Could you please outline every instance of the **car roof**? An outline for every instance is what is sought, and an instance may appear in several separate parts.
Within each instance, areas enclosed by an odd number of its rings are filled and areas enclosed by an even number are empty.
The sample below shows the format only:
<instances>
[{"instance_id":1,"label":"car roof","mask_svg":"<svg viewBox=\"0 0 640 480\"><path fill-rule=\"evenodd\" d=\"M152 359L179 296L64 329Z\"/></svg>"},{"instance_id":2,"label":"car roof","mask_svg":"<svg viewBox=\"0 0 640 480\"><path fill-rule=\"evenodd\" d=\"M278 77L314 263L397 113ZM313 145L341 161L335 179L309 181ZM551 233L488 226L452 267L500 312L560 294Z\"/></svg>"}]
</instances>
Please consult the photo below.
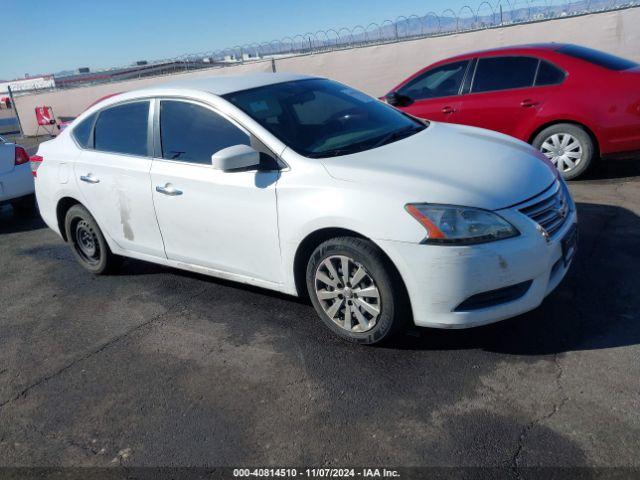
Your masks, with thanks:
<instances>
[{"instance_id":1,"label":"car roof","mask_svg":"<svg viewBox=\"0 0 640 480\"><path fill-rule=\"evenodd\" d=\"M528 52L530 53L544 51L555 51L567 45L563 43L540 43L536 44L530 44L510 46L476 51L467 53L450 58L449 60L456 59L463 59L493 54L495 53L502 54L516 53L520 54Z\"/></svg>"},{"instance_id":2,"label":"car roof","mask_svg":"<svg viewBox=\"0 0 640 480\"><path fill-rule=\"evenodd\" d=\"M268 85L300 80L318 78L311 76L287 73L255 73L244 75L225 75L172 82L152 87L153 91L162 90L185 89L201 91L217 95L223 95Z\"/></svg>"}]
</instances>

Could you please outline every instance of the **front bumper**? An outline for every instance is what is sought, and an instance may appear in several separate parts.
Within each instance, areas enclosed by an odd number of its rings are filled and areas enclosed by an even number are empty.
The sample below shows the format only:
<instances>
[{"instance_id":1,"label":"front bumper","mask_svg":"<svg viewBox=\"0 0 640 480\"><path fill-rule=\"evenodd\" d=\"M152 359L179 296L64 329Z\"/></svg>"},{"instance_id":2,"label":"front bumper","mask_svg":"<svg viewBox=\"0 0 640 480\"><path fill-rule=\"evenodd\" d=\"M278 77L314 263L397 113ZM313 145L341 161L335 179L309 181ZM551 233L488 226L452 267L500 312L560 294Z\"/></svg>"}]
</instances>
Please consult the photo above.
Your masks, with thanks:
<instances>
[{"instance_id":1,"label":"front bumper","mask_svg":"<svg viewBox=\"0 0 640 480\"><path fill-rule=\"evenodd\" d=\"M563 260L562 240L578 221L574 206L562 227L548 240L541 234L535 222L513 209L498 212L522 233L519 237L478 245L457 247L429 245L390 241L378 241L380 245L397 267L405 283L412 306L414 321L417 326L453 329L479 326L510 318L534 309L541 304L545 297L555 289L567 273L569 266ZM525 293L515 299L467 311L455 311L461 304L475 295L525 283L531 283Z\"/></svg>"}]
</instances>

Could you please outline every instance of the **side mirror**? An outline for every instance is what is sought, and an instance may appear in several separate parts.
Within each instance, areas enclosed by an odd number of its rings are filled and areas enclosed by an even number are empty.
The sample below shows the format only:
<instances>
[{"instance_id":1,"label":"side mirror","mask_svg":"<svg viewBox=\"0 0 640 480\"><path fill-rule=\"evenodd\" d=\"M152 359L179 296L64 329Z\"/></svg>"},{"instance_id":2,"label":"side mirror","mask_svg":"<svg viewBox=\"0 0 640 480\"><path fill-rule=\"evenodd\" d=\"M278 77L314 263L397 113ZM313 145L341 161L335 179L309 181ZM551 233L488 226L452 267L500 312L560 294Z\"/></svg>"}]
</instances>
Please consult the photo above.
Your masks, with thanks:
<instances>
[{"instance_id":1,"label":"side mirror","mask_svg":"<svg viewBox=\"0 0 640 480\"><path fill-rule=\"evenodd\" d=\"M236 170L251 167L258 167L260 164L260 154L256 150L249 146L245 145L235 145L221 150L212 155L212 165L214 169L225 171Z\"/></svg>"},{"instance_id":2,"label":"side mirror","mask_svg":"<svg viewBox=\"0 0 640 480\"><path fill-rule=\"evenodd\" d=\"M397 92L391 92L386 95L385 99L388 104L394 106L399 106L401 107L410 105L412 103L412 99L405 95L400 94Z\"/></svg>"}]
</instances>

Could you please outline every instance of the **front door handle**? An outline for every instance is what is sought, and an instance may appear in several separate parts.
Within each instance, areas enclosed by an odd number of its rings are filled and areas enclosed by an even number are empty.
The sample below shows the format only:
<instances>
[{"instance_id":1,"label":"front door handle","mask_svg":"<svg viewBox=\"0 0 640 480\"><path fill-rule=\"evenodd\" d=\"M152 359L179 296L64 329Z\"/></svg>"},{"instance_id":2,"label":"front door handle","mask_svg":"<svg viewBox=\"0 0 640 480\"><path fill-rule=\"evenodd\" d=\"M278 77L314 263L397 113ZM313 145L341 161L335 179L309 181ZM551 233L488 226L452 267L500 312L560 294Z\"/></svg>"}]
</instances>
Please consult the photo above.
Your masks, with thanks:
<instances>
[{"instance_id":1,"label":"front door handle","mask_svg":"<svg viewBox=\"0 0 640 480\"><path fill-rule=\"evenodd\" d=\"M159 193L170 196L178 196L183 194L182 190L176 189L172 184L168 183L164 186L156 186L156 191Z\"/></svg>"},{"instance_id":2,"label":"front door handle","mask_svg":"<svg viewBox=\"0 0 640 480\"><path fill-rule=\"evenodd\" d=\"M88 173L90 174L80 176L80 180L84 182L92 184L96 184L100 182L100 180L94 176L92 175L94 174Z\"/></svg>"},{"instance_id":3,"label":"front door handle","mask_svg":"<svg viewBox=\"0 0 640 480\"><path fill-rule=\"evenodd\" d=\"M525 108L529 108L537 106L540 103L530 99L526 99L521 102L521 106Z\"/></svg>"},{"instance_id":4,"label":"front door handle","mask_svg":"<svg viewBox=\"0 0 640 480\"><path fill-rule=\"evenodd\" d=\"M455 112L455 110L453 107L449 106L444 106L446 107L443 107L441 111L442 111L443 114L451 114Z\"/></svg>"}]
</instances>

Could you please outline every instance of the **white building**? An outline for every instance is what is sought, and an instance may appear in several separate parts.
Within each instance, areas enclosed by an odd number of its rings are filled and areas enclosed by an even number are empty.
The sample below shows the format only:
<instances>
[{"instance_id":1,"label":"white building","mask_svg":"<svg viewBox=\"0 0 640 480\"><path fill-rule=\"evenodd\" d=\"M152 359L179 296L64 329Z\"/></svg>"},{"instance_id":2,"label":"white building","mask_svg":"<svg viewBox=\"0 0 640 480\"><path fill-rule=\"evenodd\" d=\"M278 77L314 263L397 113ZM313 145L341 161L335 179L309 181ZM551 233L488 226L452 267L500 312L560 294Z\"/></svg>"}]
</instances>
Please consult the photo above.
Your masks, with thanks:
<instances>
[{"instance_id":1,"label":"white building","mask_svg":"<svg viewBox=\"0 0 640 480\"><path fill-rule=\"evenodd\" d=\"M13 92L51 88L55 88L55 80L52 74L47 76L32 77L14 80L4 82L0 82L0 96L4 96L8 94L9 86Z\"/></svg>"}]
</instances>

